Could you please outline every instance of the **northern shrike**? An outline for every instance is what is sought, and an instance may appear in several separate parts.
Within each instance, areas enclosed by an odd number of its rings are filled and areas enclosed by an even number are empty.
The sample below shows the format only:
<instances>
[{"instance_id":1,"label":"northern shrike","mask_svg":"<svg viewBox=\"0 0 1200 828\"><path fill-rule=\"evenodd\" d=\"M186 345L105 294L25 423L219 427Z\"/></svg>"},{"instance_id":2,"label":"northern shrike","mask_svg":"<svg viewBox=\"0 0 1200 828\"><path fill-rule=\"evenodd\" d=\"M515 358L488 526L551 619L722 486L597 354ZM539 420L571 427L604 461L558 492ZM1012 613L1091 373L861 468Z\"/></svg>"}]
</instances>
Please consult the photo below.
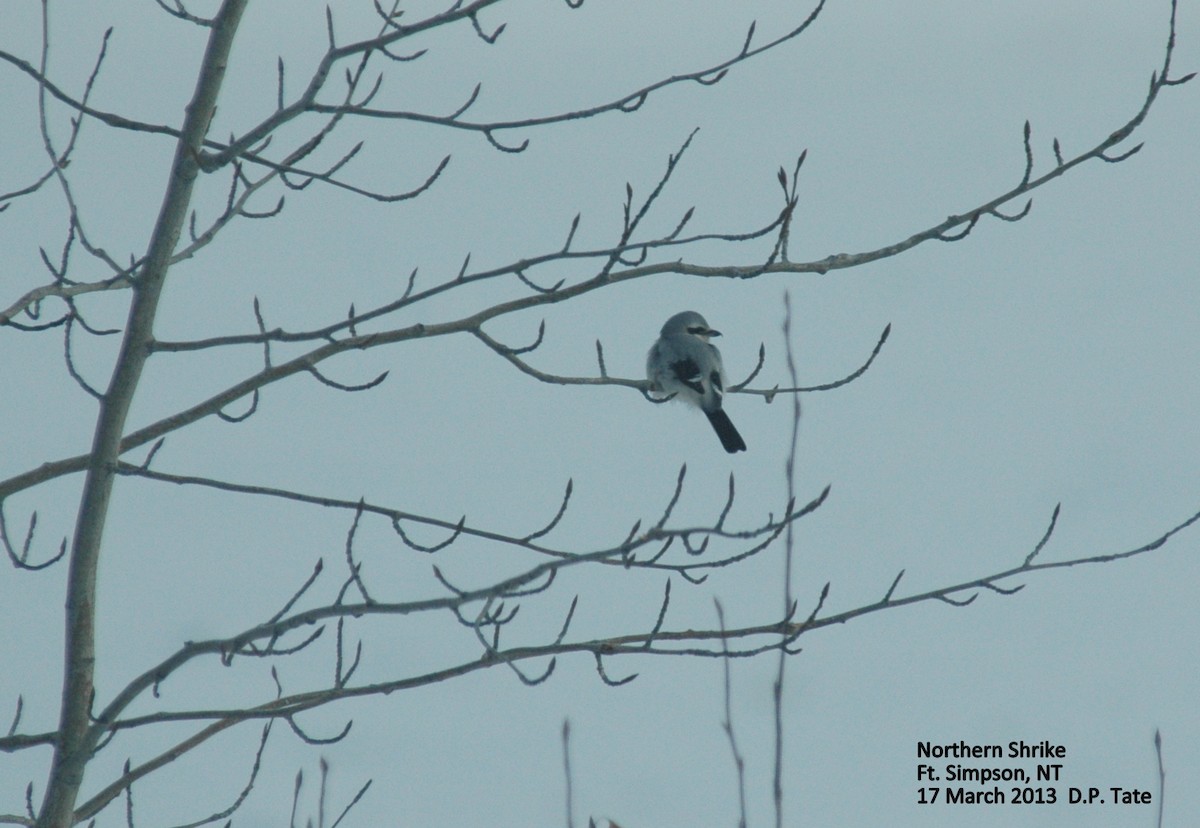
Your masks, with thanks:
<instances>
[{"instance_id":1,"label":"northern shrike","mask_svg":"<svg viewBox=\"0 0 1200 828\"><path fill-rule=\"evenodd\" d=\"M660 336L649 351L647 358L647 376L655 391L674 396L698 407L704 412L727 452L732 453L746 450L746 444L722 408L725 380L721 356L717 348L709 342L710 337L720 336L720 332L710 328L703 316L693 311L684 311L673 316L663 325Z\"/></svg>"}]
</instances>

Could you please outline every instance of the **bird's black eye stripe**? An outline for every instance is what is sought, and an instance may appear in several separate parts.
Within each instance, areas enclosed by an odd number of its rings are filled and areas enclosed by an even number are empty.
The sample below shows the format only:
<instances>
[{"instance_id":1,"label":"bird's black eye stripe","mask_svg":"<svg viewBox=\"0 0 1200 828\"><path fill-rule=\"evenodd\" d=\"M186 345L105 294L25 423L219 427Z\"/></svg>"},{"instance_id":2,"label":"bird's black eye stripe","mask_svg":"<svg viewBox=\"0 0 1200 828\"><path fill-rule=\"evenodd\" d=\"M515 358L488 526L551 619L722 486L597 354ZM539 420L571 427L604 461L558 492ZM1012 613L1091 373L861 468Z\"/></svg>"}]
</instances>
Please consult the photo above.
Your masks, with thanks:
<instances>
[{"instance_id":1,"label":"bird's black eye stripe","mask_svg":"<svg viewBox=\"0 0 1200 828\"><path fill-rule=\"evenodd\" d=\"M687 329L689 333L696 335L701 335L707 333L707 328L700 326L692 326Z\"/></svg>"}]
</instances>

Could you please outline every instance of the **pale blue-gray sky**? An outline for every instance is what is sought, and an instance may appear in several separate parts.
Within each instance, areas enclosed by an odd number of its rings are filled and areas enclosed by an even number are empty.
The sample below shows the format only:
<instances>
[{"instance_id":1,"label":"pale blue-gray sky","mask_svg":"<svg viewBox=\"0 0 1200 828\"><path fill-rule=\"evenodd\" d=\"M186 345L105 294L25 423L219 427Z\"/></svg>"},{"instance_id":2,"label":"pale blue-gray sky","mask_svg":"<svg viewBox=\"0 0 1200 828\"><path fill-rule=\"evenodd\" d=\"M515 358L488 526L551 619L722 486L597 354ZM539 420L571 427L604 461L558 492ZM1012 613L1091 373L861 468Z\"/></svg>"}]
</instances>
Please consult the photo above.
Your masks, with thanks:
<instances>
[{"instance_id":1,"label":"pale blue-gray sky","mask_svg":"<svg viewBox=\"0 0 1200 828\"><path fill-rule=\"evenodd\" d=\"M745 376L764 342L769 356L758 386L785 383L782 293L791 291L801 383L831 381L858 367L887 323L893 332L876 365L847 388L803 397L797 487L805 501L832 483L830 500L799 526L794 589L804 611L830 581L829 612L877 601L902 568L901 596L1007 569L1023 560L1063 504L1045 560L1123 551L1147 543L1200 509L1196 192L1200 191L1200 86L1166 90L1136 137L1146 148L1119 166L1092 161L1036 193L1031 215L1015 225L987 219L962 243L937 243L855 270L739 282L670 276L627 284L488 328L514 345L530 341L545 317L546 344L528 358L544 371L591 375L600 338L611 374L636 378L661 322L680 309L700 310L717 329L730 375ZM454 276L468 252L480 267L559 247L577 211L581 247L614 242L626 181L644 195L693 127L700 129L649 227L667 231L694 204L694 230L749 230L779 209L775 171L808 150L790 253L798 261L883 247L1012 187L1023 173L1022 124L1032 122L1036 174L1052 168L1054 137L1068 156L1100 141L1137 111L1166 44L1167 1L882 4L832 1L809 32L708 87L690 83L654 94L639 111L504 136L531 144L521 155L499 153L478 136L378 122L347 124L325 155L331 161L363 137L368 147L346 176L376 190L410 189L449 151L454 159L434 188L416 201L384 206L318 186L289 196L280 218L234 225L208 250L172 270L156 332L165 340L254 330L253 296L272 327L306 328L398 295L414 267L426 285ZM1048 740L1067 746L1059 798L1071 786L1158 789L1152 734L1161 727L1168 780L1165 826L1200 812L1198 529L1134 560L1038 575L1013 597L984 593L966 609L937 603L881 613L808 635L787 673L785 775L787 825L1006 826L1153 826L1154 806L917 806L916 742ZM739 495L729 523L748 527L781 510L790 405L734 394L727 405L750 450L725 456L702 418L678 406L651 406L629 389L542 386L464 336L338 358L327 370L344 383L392 373L371 393L346 396L301 378L268 387L256 415L238 426L209 419L166 441L157 468L380 503L519 535L545 523L572 477L575 499L555 539L581 551L613 543L665 505L682 462L690 471L676 519L684 525L713 519L734 471ZM310 714L301 724L322 736L356 720L344 742L318 750L277 729L256 792L234 824L283 824L297 768L314 781L319 754L333 765L332 809L374 778L350 825L562 825L561 720L571 718L576 821L608 816L623 826L736 824L735 775L723 732L720 662L642 658L609 663L614 675L641 674L630 686L607 688L582 656L562 659L549 683L530 690L502 669ZM98 692L103 697L187 640L229 634L272 613L320 559L339 563L350 515L122 478L108 527L101 575ZM462 29L428 38L428 57L390 67L380 104L452 112L482 80L478 118L525 118L588 105L735 53L752 19L764 41L798 20L794 4L525 3L483 14L481 26L509 25L494 47ZM204 41L153 6L51 4L50 73L68 90L81 89L105 26L116 26L92 103L148 121L178 122ZM0 478L87 449L96 406L64 373L58 334L18 335L0 332ZM121 261L145 248L173 146L86 122L70 175L91 238ZM0 712L25 699L24 730L51 730L57 712L64 568L42 573L0 572ZM324 48L324 5L251 3L214 130L243 130L275 105L275 55L285 55L293 91ZM546 642L578 593L575 636L641 631L653 624L664 578L576 569L515 623L511 641ZM256 732L235 729L136 788L139 824L176 824L231 802L250 764ZM779 549L697 586L675 583L667 628L713 627L716 596L735 625L772 621L781 602ZM152 359L131 416L135 429L257 370L261 353L252 347L218 359L172 354ZM361 681L418 671L477 651L471 633L447 618L372 623ZM750 824L770 824L772 657L734 664L734 719L747 764ZM64 232L60 197L53 188L0 214L0 302L45 281L36 246L56 257ZM0 191L25 184L41 167L34 83L0 65ZM365 520L356 539L369 585L396 600L437 594L428 558L404 547L384 522ZM194 666L162 687L164 708L215 707L273 696L264 665ZM80 481L70 477L9 499L10 525L39 510L39 555L69 532ZM473 586L530 561L466 540L437 559L451 581ZM20 812L29 779L39 800L49 751L0 757L0 813ZM113 745L91 768L83 795L182 736L187 727ZM7 4L0 47L37 61L39 8ZM510 284L451 295L397 325L456 317L518 290ZM1200 68L1198 6L1186 0L1179 11L1175 75ZM289 693L319 685L331 672L328 647L280 669ZM76 363L93 384L104 385L115 345L82 339ZM701 250L695 257L716 264L754 262L763 246ZM124 295L84 303L96 325L123 322ZM368 34L369 15L333 4L341 37ZM223 204L224 180L200 192L201 223ZM65 137L65 110L53 109L52 130Z\"/></svg>"}]
</instances>

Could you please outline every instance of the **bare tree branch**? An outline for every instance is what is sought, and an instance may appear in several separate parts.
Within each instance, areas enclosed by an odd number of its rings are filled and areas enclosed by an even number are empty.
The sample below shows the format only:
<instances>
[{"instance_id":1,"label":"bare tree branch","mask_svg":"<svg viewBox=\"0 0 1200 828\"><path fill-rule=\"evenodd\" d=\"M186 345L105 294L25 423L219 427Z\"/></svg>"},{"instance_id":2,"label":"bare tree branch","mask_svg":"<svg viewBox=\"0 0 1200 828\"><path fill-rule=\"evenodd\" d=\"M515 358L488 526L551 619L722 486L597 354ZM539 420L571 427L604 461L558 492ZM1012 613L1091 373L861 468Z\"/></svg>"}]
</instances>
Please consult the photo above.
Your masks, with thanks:
<instances>
[{"instance_id":1,"label":"bare tree branch","mask_svg":"<svg viewBox=\"0 0 1200 828\"><path fill-rule=\"evenodd\" d=\"M1040 571L1133 558L1159 548L1200 519L1200 511L1145 545L1124 551L1047 562L1042 556L1060 517L1057 505L1042 537L1019 564L979 578L897 597L903 569L878 601L826 614L830 586L798 598L792 591L795 522L823 506L830 487L801 505L795 492L800 393L838 389L870 369L891 332L888 325L861 367L831 383L800 386L786 323L788 385L751 389L766 363L765 344L746 380L728 390L773 399L779 393L792 395L792 436L782 510L731 530L735 480L714 519L682 525L685 465L662 511L585 547L545 540L563 521L573 495L571 479L553 515L520 533L409 511L378 503L149 468L166 436L212 415L234 424L254 415L267 386L302 373L341 391L367 391L388 374L356 384L331 379L320 365L336 355L457 334L469 335L519 371L543 383L625 386L650 397L648 381L610 376L601 342L596 340L598 377L544 373L527 359L547 338L545 317L512 346L483 330L495 319L552 307L625 282L667 275L749 280L773 274L827 273L901 254L926 242L964 240L983 219L1017 222L1030 214L1033 192L1091 159L1117 164L1142 149L1124 144L1140 127L1164 87L1185 84L1192 76L1171 77L1176 5L1163 61L1137 111L1108 137L1072 157L1053 139L1053 168L1039 174L1032 125L1024 123L1022 173L1015 186L882 248L797 262L790 259L789 239L806 152L777 176L784 202L748 231L699 231L694 207L658 218L668 232L645 231L697 133L691 131L648 187L626 185L621 225L606 245L575 249L581 214L574 215L561 248L474 271L468 254L457 272L417 289L417 270L376 304L308 329L268 328L256 297L250 332L183 341L156 340L152 327L169 267L199 254L237 219L272 218L284 211L285 196L319 182L384 204L415 198L437 183L451 156L416 173L407 189L388 191L360 186L343 177L359 157L361 142L319 158L337 129L351 119L398 121L478 134L500 152L520 152L530 144L518 131L638 109L654 94L683 82L715 85L732 69L801 35L819 17L822 0L795 27L757 46L752 24L736 54L704 68L666 77L605 102L551 114L487 121L467 117L483 96L481 83L446 116L375 106L383 79L374 67L420 59L420 36L453 23L491 46L508 26L488 19L500 0L456 0L446 11L410 22L396 1L388 11L377 3L378 33L366 39L343 41L331 6L326 15L328 46L300 92L289 98L283 61L278 60L275 108L239 135L218 142L208 134L245 0L224 0L212 19L196 16L179 0L155 0L164 12L205 32L207 44L195 89L179 128L146 123L96 109L89 102L107 50L109 33L77 99L50 81L48 14L43 4L43 42L37 65L2 50L0 59L37 83L39 132L50 169L0 198L1 209L55 181L65 201L66 230L61 249L39 250L50 281L8 299L0 325L33 332L62 327L65 372L100 405L88 453L54 460L0 482L0 539L13 566L23 571L47 568L67 553L29 564L37 514L33 512L23 541L10 539L2 510L7 496L67 474L85 473L70 555L66 604L66 664L59 720L55 731L21 734L22 696L0 752L52 746L54 757L40 813L35 814L32 783L26 793L28 816L0 815L0 823L63 827L91 819L124 795L128 823L133 824L133 785L235 725L262 720L263 730L248 780L230 805L184 828L225 820L244 803L255 785L271 726L281 718L305 744L330 744L348 735L352 720L326 737L300 726L298 715L339 702L418 688L500 666L526 686L548 681L567 656L591 657L601 683L619 687L639 675L612 666L625 655L721 658L725 669L725 728L738 776L741 823L746 823L744 765L730 715L730 661L773 653L779 658L775 689L775 824L782 824L782 700L786 662L803 635L881 611L932 601L960 608L989 595L1011 597ZM337 580L322 579L321 560L279 608L231 634L183 644L105 698L97 698L94 680L96 583L106 516L117 475L137 486L167 483L350 512ZM87 118L121 130L167 136L176 144L162 204L146 252L121 263L88 233L66 171ZM784 547L783 605L779 613L730 630L718 601L716 629L695 629L671 606L672 579L699 585L712 573L760 554L774 545ZM128 418L148 358L241 346L263 348L240 381L153 422L129 431ZM519 569L479 584L440 561L415 599L370 580L357 532L375 516L388 521L399 539L391 542L410 561L466 541L508 552ZM445 619L471 653L446 654L438 664L365 681L361 677L365 620L398 622L417 616ZM557 575L583 565L612 578L667 577L660 604L629 626L580 634L575 610L586 603ZM276 695L239 705L169 708L161 693L187 664L262 665L270 666ZM110 332L84 318L82 296L130 288L130 314L108 385L90 383L74 363L75 342ZM82 804L77 801L90 759L126 733L170 722L200 728L121 773ZM287 694L275 666L300 651L330 654L331 672ZM505 298L465 316L431 300L485 282ZM201 221L192 195L201 175L222 171L221 203ZM525 633L523 607L540 604L553 612L550 630ZM73 112L65 143L54 141L49 106L54 99ZM568 823L573 820L568 725L563 727ZM153 443L141 465L122 461L122 454ZM426 544L410 536L412 525L429 527L437 537ZM328 766L322 762L319 823L323 825ZM740 265L711 257L734 244ZM295 144L281 148L289 124L304 132ZM1161 743L1156 733L1160 780L1160 824L1163 777ZM362 798L368 780L334 825ZM43 317L44 301L60 301Z\"/></svg>"},{"instance_id":2,"label":"bare tree branch","mask_svg":"<svg viewBox=\"0 0 1200 828\"><path fill-rule=\"evenodd\" d=\"M87 471L71 553L67 600L66 669L61 716L53 766L37 822L38 828L67 828L73 824L75 802L87 762L100 735L89 723L89 708L93 695L95 590L101 542L126 418L146 359L157 304L172 252L183 226L197 172L196 154L211 120L235 32L246 0L225 0L215 19L196 90L188 110L169 180L164 207L154 231L115 372L103 397L92 449L86 460Z\"/></svg>"}]
</instances>

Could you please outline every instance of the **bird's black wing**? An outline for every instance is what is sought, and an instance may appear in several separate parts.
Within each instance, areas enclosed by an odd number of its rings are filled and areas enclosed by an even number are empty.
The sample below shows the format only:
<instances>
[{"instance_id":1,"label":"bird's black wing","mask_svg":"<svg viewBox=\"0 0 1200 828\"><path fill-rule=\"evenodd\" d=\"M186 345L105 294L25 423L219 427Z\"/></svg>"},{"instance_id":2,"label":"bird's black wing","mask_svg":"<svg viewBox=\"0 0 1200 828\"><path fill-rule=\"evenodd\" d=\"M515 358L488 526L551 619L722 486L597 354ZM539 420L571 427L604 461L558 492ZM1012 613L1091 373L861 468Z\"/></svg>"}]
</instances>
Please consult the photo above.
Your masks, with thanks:
<instances>
[{"instance_id":1,"label":"bird's black wing","mask_svg":"<svg viewBox=\"0 0 1200 828\"><path fill-rule=\"evenodd\" d=\"M676 379L702 397L704 396L704 389L701 379L701 373L697 362L690 358L684 358L670 363L670 369Z\"/></svg>"}]
</instances>

